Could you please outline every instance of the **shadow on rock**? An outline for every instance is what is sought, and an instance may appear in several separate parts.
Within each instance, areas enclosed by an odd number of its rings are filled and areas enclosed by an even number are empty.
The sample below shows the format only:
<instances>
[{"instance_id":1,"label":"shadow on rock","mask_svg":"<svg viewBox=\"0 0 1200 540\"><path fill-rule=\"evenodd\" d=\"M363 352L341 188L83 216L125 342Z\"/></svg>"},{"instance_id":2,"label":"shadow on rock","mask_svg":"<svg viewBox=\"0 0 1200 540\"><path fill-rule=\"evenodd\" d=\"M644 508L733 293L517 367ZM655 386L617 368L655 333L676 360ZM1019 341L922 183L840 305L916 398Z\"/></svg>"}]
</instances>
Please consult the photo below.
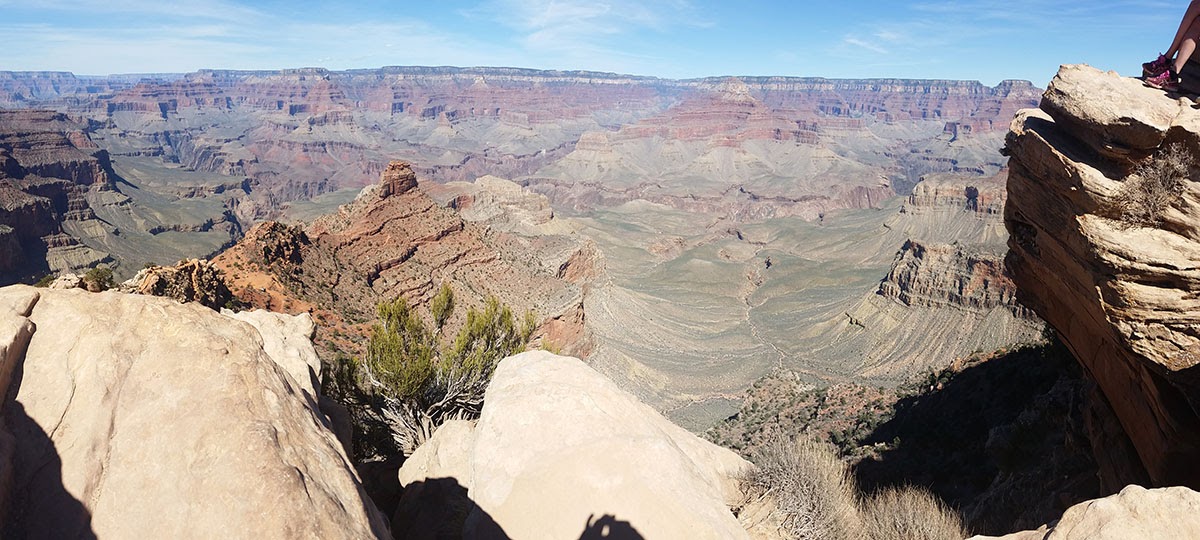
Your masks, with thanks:
<instances>
[{"instance_id":1,"label":"shadow on rock","mask_svg":"<svg viewBox=\"0 0 1200 540\"><path fill-rule=\"evenodd\" d=\"M11 464L0 463L0 466L12 465L12 489L8 495L9 507L0 511L0 538L9 539L71 538L84 540L97 538L91 527L91 515L87 508L67 491L62 480L62 462L51 439L34 420L27 415L21 402L11 401L4 406L5 422L15 439L15 446ZM13 388L19 386L19 372Z\"/></svg>"},{"instance_id":2,"label":"shadow on rock","mask_svg":"<svg viewBox=\"0 0 1200 540\"><path fill-rule=\"evenodd\" d=\"M630 522L617 520L615 516L605 515L593 521L594 516L590 516L583 532L578 540L644 540L643 536L634 528Z\"/></svg>"},{"instance_id":3,"label":"shadow on rock","mask_svg":"<svg viewBox=\"0 0 1200 540\"><path fill-rule=\"evenodd\" d=\"M424 481L418 481L405 486L392 522L393 537L399 540L434 540L466 538L493 540L509 540L503 528L469 498L467 489L454 478L432 478Z\"/></svg>"},{"instance_id":4,"label":"shadow on rock","mask_svg":"<svg viewBox=\"0 0 1200 540\"><path fill-rule=\"evenodd\" d=\"M877 427L860 445L875 445L876 453L855 464L854 475L866 492L892 486L915 485L926 487L963 514L966 525L979 534L1001 534L1020 529L1031 529L1058 517L1069 505L1103 495L1085 424L1092 384L1083 378L1081 370L1065 348L1056 343L1042 347L1022 349L969 366L956 373L946 372L930 376L916 392L898 401L893 418Z\"/></svg>"}]
</instances>

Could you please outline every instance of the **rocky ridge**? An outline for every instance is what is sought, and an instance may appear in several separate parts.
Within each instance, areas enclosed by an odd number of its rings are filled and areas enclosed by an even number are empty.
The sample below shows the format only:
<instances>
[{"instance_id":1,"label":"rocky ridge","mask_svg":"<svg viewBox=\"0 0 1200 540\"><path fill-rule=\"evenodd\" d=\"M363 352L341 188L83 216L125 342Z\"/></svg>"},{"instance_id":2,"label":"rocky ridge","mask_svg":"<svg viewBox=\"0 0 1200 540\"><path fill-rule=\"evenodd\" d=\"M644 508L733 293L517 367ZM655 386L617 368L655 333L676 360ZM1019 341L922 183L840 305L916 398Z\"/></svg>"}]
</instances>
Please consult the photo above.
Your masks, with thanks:
<instances>
[{"instance_id":1,"label":"rocky ridge","mask_svg":"<svg viewBox=\"0 0 1200 540\"><path fill-rule=\"evenodd\" d=\"M1200 155L1200 113L1188 101L1172 99L1135 81L1089 67L1075 65L1062 67L1044 95L1040 109L1022 110L1013 121L1006 145L1011 156L1005 221L1010 234L1007 262L1023 302L1054 327L1101 391L1096 407L1111 408L1119 422L1118 437L1132 442L1137 458L1111 456L1102 462L1102 472L1110 483L1147 482L1153 485L1200 485L1194 461L1200 453L1200 387L1195 374L1200 358L1200 313L1194 293L1200 289L1200 208L1195 180L1188 179L1166 212L1161 227L1134 227L1121 222L1117 200L1132 164L1153 155L1165 143L1180 142L1193 156ZM1098 457L1107 455L1109 446L1094 448Z\"/></svg>"},{"instance_id":2,"label":"rocky ridge","mask_svg":"<svg viewBox=\"0 0 1200 540\"><path fill-rule=\"evenodd\" d=\"M589 346L584 324L582 279L588 275L597 255L579 239L561 235L524 236L463 219L457 210L439 205L419 187L415 174L407 162L391 162L376 185L365 189L352 203L302 229L269 222L254 227L240 243L213 261L230 277L233 292L250 304L302 311L318 305L323 316L362 321L372 320L378 302L402 297L415 305L425 305L444 283L451 286L461 307L480 307L487 296L494 296L517 312L533 311L541 323L538 339L569 351L587 351ZM452 316L447 329L451 332L463 322L465 308Z\"/></svg>"},{"instance_id":3,"label":"rocky ridge","mask_svg":"<svg viewBox=\"0 0 1200 540\"><path fill-rule=\"evenodd\" d=\"M122 289L133 293L169 297L182 302L197 302L207 307L218 310L230 304L232 296L219 270L207 261L199 259L184 260L172 267L152 266L139 271L134 277L121 284Z\"/></svg>"}]
</instances>

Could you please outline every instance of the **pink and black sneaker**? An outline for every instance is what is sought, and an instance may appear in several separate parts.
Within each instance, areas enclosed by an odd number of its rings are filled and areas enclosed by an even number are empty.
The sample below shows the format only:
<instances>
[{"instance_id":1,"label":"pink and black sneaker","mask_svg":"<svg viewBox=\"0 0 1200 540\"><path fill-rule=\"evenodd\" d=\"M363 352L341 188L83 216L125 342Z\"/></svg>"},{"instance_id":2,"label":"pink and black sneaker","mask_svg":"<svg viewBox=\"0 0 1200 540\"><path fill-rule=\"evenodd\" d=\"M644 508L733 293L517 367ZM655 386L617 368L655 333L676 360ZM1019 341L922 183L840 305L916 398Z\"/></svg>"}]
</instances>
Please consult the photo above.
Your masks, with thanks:
<instances>
[{"instance_id":1,"label":"pink and black sneaker","mask_svg":"<svg viewBox=\"0 0 1200 540\"><path fill-rule=\"evenodd\" d=\"M1143 80L1145 85L1160 89L1169 92L1176 92L1179 90L1180 80L1179 76L1173 72L1173 69L1169 69L1153 77L1147 77Z\"/></svg>"},{"instance_id":2,"label":"pink and black sneaker","mask_svg":"<svg viewBox=\"0 0 1200 540\"><path fill-rule=\"evenodd\" d=\"M1143 63L1143 77L1153 77L1157 76L1171 68L1171 60L1162 54L1160 54L1154 61Z\"/></svg>"}]
</instances>

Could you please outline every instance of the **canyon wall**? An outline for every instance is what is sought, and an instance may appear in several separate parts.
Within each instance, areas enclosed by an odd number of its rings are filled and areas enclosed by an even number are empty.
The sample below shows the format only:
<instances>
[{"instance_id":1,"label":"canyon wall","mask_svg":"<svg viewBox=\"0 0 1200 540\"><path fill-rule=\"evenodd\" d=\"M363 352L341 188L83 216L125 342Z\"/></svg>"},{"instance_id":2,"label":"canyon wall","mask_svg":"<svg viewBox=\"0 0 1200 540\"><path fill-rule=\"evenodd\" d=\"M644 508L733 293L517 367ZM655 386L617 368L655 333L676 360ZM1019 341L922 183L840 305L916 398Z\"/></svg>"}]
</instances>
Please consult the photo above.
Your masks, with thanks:
<instances>
[{"instance_id":1,"label":"canyon wall","mask_svg":"<svg viewBox=\"0 0 1200 540\"><path fill-rule=\"evenodd\" d=\"M872 207L895 192L906 193L920 175L933 170L993 174L1003 163L992 150L1011 111L1035 104L1036 90L1027 82L1007 81L993 88L966 81L863 80L763 77L674 80L601 73L492 68L387 67L375 70L332 71L315 68L269 71L207 70L189 74L142 77L82 78L62 73L0 72L0 107L49 107L94 120L94 139L114 156L179 165L183 169L248 179L253 194L232 210L245 222L271 217L290 201L369 184L393 156L406 159L422 175L438 181L466 180L490 174L536 184L558 205L588 205L643 198L676 206L697 205L689 196L711 198L701 206L756 216L801 215L811 219L826 209ZM697 190L696 175L713 179L713 190ZM857 139L879 137L869 148ZM733 199L747 193L753 204Z\"/></svg>"}]
</instances>

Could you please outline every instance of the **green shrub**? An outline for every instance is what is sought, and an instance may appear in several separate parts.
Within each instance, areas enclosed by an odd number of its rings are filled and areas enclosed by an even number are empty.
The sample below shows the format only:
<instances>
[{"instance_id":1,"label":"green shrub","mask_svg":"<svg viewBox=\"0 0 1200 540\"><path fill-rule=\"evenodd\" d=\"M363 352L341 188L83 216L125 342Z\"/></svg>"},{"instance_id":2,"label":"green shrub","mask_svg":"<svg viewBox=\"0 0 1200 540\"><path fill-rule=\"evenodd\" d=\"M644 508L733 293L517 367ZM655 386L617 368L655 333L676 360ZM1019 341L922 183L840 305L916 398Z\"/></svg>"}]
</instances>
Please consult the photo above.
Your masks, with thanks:
<instances>
[{"instance_id":1,"label":"green shrub","mask_svg":"<svg viewBox=\"0 0 1200 540\"><path fill-rule=\"evenodd\" d=\"M49 274L44 276L34 283L33 287L44 288L49 287L49 285L55 281L56 277L54 274Z\"/></svg>"},{"instance_id":2,"label":"green shrub","mask_svg":"<svg viewBox=\"0 0 1200 540\"><path fill-rule=\"evenodd\" d=\"M379 322L373 327L364 364L371 385L383 401L383 413L391 425L396 444L406 455L430 437L435 429L446 421L454 419L477 418L481 411L484 394L498 360L524 350L534 329L535 321L531 313L526 315L524 323L518 324L510 308L503 305L494 297L488 299L482 311L469 309L464 325L449 344L440 344L438 337L454 306L453 294L447 286L435 296L432 313L437 329L431 332L415 311L402 299L378 305Z\"/></svg>"},{"instance_id":3,"label":"green shrub","mask_svg":"<svg viewBox=\"0 0 1200 540\"><path fill-rule=\"evenodd\" d=\"M454 308L454 295L452 290L448 284L443 284L441 288L432 300L430 305L435 327L435 331L439 332L444 326Z\"/></svg>"},{"instance_id":4,"label":"green shrub","mask_svg":"<svg viewBox=\"0 0 1200 540\"><path fill-rule=\"evenodd\" d=\"M104 291L114 287L113 274L112 270L105 266L97 266L84 274L83 279L85 285L88 290L94 292Z\"/></svg>"}]
</instances>

